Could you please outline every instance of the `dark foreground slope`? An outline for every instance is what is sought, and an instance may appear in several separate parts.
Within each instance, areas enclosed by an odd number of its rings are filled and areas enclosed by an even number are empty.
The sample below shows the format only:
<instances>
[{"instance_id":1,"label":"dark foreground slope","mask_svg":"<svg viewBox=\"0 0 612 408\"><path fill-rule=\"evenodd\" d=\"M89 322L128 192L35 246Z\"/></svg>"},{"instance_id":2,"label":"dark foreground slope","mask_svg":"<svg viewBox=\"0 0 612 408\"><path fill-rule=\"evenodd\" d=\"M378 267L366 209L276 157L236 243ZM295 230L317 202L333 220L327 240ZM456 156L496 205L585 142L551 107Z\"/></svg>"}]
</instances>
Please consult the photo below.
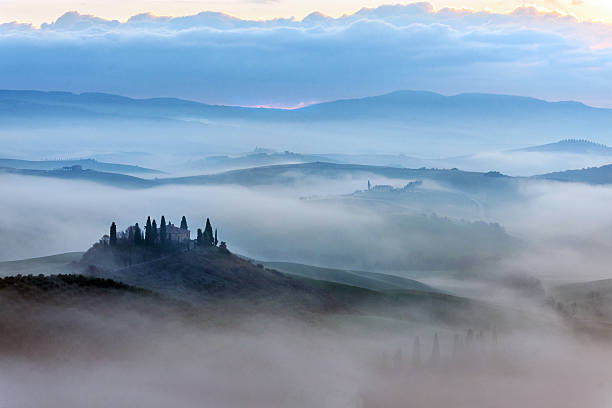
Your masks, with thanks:
<instances>
[{"instance_id":1,"label":"dark foreground slope","mask_svg":"<svg viewBox=\"0 0 612 408\"><path fill-rule=\"evenodd\" d=\"M483 322L490 319L500 322L504 319L499 310L483 303L440 293L421 284L398 290L378 290L373 287L361 287L331 279L316 279L287 275L243 259L216 247L195 249L156 257L126 266L126 254L114 253L116 249L98 245L87 251L80 264L90 275L111 279L149 290L196 305L217 307L221 303L225 309L251 313L255 311L270 313L309 315L348 314L370 314L380 316L395 317L407 320L426 318L449 323ZM135 254L132 259L143 259Z\"/></svg>"},{"instance_id":2,"label":"dark foreground slope","mask_svg":"<svg viewBox=\"0 0 612 408\"><path fill-rule=\"evenodd\" d=\"M118 339L130 320L134 323L133 317L140 323L166 318L171 315L175 319L186 319L190 314L190 306L184 303L169 299L147 290L110 280L75 275L27 276L18 275L0 279L0 334L0 355L14 355L27 354L31 357L54 355L60 350L69 354L79 352L82 348L105 344L107 348L95 348L100 353L113 352L107 347L113 344L112 339ZM106 322L103 329L100 323L102 319Z\"/></svg>"}]
</instances>

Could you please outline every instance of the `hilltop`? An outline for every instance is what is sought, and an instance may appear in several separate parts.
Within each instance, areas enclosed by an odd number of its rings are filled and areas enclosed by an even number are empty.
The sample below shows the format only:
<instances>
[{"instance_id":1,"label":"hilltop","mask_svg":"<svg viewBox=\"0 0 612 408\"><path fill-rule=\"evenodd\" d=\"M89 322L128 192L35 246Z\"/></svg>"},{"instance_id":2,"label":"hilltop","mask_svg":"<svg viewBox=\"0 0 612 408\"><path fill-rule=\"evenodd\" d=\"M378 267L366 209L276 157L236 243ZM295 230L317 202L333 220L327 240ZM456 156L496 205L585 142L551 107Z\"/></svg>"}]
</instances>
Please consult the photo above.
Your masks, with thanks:
<instances>
[{"instance_id":1,"label":"hilltop","mask_svg":"<svg viewBox=\"0 0 612 408\"><path fill-rule=\"evenodd\" d=\"M612 155L612 147L602 144L593 142L588 140L570 139L565 139L557 142L515 150L517 152L530 152L553 153L587 154L590 155L603 155L605 156Z\"/></svg>"}]
</instances>

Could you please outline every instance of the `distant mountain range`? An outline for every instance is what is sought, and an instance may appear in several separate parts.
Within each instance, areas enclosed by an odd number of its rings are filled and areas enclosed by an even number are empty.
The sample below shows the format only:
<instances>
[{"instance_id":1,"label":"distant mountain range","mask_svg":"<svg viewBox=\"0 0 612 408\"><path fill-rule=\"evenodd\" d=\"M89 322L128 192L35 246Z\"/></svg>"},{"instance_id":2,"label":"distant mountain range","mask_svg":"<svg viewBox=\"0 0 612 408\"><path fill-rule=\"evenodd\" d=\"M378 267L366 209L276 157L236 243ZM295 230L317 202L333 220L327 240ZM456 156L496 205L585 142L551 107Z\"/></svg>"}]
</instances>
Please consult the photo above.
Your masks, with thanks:
<instances>
[{"instance_id":1,"label":"distant mountain range","mask_svg":"<svg viewBox=\"0 0 612 408\"><path fill-rule=\"evenodd\" d=\"M305 150L306 145L318 150L327 145L330 151L363 151L375 136L380 149L427 154L439 153L445 155L466 154L478 147L485 149L502 149L563 138L572 139L584 134L606 143L612 143L612 110L591 107L575 102L550 102L526 97L486 94L465 94L446 96L430 92L400 91L378 96L321 103L294 110L219 106L171 98L138 99L99 93L76 94L64 92L16 91L0 91L0 112L4 125L19 128L46 125L63 126L67 123L92 127L91 120L122 121L123 125L110 128L106 125L92 131L87 136L102 134L104 138L118 137L125 132L133 137L140 133L160 138L149 148L164 151L170 147L196 141L235 148L257 140L279 150L289 148ZM130 142L131 137L121 137L116 141L122 145ZM169 132L176 134L171 140L166 137ZM128 123L137 127L128 129Z\"/></svg>"},{"instance_id":2,"label":"distant mountain range","mask_svg":"<svg viewBox=\"0 0 612 408\"><path fill-rule=\"evenodd\" d=\"M594 120L612 123L612 110L589 107L579 102L549 102L533 98L507 95L466 93L453 96L446 96L432 92L414 91L399 91L377 96L320 103L293 110L212 105L173 98L136 99L104 93L84 93L0 90L0 116L35 115L48 116L52 115L123 116L178 119L191 117L289 120L330 120L334 121L375 119L395 120L405 122L437 120L441 118L474 120L486 122L502 119L502 123L511 123L518 117L525 119L538 119L543 125L551 116L567 123L575 113L584 116L580 121Z\"/></svg>"}]
</instances>

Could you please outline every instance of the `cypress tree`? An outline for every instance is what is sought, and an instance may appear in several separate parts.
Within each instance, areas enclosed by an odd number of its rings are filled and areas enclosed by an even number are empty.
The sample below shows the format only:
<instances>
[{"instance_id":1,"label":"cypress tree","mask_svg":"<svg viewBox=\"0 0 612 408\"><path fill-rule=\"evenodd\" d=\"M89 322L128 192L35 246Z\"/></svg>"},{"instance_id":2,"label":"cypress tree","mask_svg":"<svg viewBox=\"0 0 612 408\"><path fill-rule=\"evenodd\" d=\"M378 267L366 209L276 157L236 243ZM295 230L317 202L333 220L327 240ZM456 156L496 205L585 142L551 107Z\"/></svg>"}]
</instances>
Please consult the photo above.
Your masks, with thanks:
<instances>
[{"instance_id":1,"label":"cypress tree","mask_svg":"<svg viewBox=\"0 0 612 408\"><path fill-rule=\"evenodd\" d=\"M432 349L431 362L432 367L438 367L440 363L440 347L439 342L438 335L439 334L435 333Z\"/></svg>"},{"instance_id":2,"label":"cypress tree","mask_svg":"<svg viewBox=\"0 0 612 408\"><path fill-rule=\"evenodd\" d=\"M198 228L197 231L197 243L198 245L202 245L203 241L203 236L201 228Z\"/></svg>"},{"instance_id":3,"label":"cypress tree","mask_svg":"<svg viewBox=\"0 0 612 408\"><path fill-rule=\"evenodd\" d=\"M217 234L217 230L215 227L214 240L214 246L217 246L218 244Z\"/></svg>"},{"instance_id":4,"label":"cypress tree","mask_svg":"<svg viewBox=\"0 0 612 408\"><path fill-rule=\"evenodd\" d=\"M117 242L117 239L116 226L115 222L112 222L110 229L110 245L112 246L116 246Z\"/></svg>"},{"instance_id":5,"label":"cypress tree","mask_svg":"<svg viewBox=\"0 0 612 408\"><path fill-rule=\"evenodd\" d=\"M180 228L185 230L188 229L187 221L185 216L183 216L181 220Z\"/></svg>"},{"instance_id":6,"label":"cypress tree","mask_svg":"<svg viewBox=\"0 0 612 408\"><path fill-rule=\"evenodd\" d=\"M138 223L136 223L134 227L134 243L138 246L140 246L142 243L143 239L142 232L140 228Z\"/></svg>"},{"instance_id":7,"label":"cypress tree","mask_svg":"<svg viewBox=\"0 0 612 408\"><path fill-rule=\"evenodd\" d=\"M152 231L152 239L151 244L152 246L156 246L158 242L158 232L156 220L154 219L152 222L151 233Z\"/></svg>"},{"instance_id":8,"label":"cypress tree","mask_svg":"<svg viewBox=\"0 0 612 408\"><path fill-rule=\"evenodd\" d=\"M167 240L166 221L164 216L162 214L161 220L159 234L160 245L163 247L165 246Z\"/></svg>"},{"instance_id":9,"label":"cypress tree","mask_svg":"<svg viewBox=\"0 0 612 408\"><path fill-rule=\"evenodd\" d=\"M214 240L212 227L209 218L207 218L204 233L204 241L205 245L209 246L213 246L215 241Z\"/></svg>"},{"instance_id":10,"label":"cypress tree","mask_svg":"<svg viewBox=\"0 0 612 408\"><path fill-rule=\"evenodd\" d=\"M421 363L421 359L420 342L419 336L416 336L413 346L412 361L413 366L417 368L420 367Z\"/></svg>"},{"instance_id":11,"label":"cypress tree","mask_svg":"<svg viewBox=\"0 0 612 408\"><path fill-rule=\"evenodd\" d=\"M150 216L149 216L146 223L145 230L145 245L147 246L151 246L152 244L152 225Z\"/></svg>"}]
</instances>

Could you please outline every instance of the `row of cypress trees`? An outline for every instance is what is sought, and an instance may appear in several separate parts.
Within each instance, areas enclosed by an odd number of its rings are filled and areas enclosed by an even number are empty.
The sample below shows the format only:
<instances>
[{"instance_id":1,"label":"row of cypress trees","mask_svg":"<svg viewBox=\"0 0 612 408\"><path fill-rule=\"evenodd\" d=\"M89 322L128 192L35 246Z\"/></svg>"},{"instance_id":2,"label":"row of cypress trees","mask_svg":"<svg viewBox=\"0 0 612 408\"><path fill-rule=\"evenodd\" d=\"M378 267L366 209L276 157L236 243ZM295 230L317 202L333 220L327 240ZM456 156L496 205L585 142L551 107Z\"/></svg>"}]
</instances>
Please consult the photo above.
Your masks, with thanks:
<instances>
[{"instance_id":1,"label":"row of cypress trees","mask_svg":"<svg viewBox=\"0 0 612 408\"><path fill-rule=\"evenodd\" d=\"M201 246L217 246L218 242L217 229L215 228L213 236L213 229L211 224L209 218L207 218L205 228L203 232L199 227L197 233L196 243Z\"/></svg>"},{"instance_id":2,"label":"row of cypress trees","mask_svg":"<svg viewBox=\"0 0 612 408\"><path fill-rule=\"evenodd\" d=\"M162 215L159 229L155 219L151 220L150 215L147 219L144 231L143 232L138 223L128 229L128 234L124 238L128 243L132 243L137 246L154 247L166 247L169 243L166 220ZM207 219L204 231L198 227L196 243L201 246L217 246L218 242L217 229L213 230L209 217ZM112 222L110 229L110 238L109 242L112 247L118 244L116 223ZM181 220L180 228L186 230L188 229L187 219L184 215Z\"/></svg>"}]
</instances>

